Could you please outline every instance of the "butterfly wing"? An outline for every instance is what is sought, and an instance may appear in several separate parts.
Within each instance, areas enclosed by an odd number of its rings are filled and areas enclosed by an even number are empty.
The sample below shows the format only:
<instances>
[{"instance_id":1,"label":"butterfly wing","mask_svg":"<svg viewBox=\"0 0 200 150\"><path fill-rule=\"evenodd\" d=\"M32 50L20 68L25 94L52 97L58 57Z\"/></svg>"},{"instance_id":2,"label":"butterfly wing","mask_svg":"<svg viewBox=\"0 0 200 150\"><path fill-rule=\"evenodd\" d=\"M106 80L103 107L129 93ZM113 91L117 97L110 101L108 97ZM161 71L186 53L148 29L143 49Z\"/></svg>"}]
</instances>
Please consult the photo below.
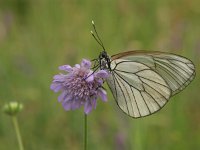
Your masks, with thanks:
<instances>
[{"instance_id":1,"label":"butterfly wing","mask_svg":"<svg viewBox=\"0 0 200 150\"><path fill-rule=\"evenodd\" d=\"M172 91L172 95L174 95L182 90L194 79L195 75L195 68L193 63L188 59L184 57L173 54L166 53L162 52L139 51L131 51L123 53L122 53L112 56L112 60L115 60L119 58L123 58L123 59L137 62L142 63L147 66L149 67L160 75L167 83Z\"/></svg>"},{"instance_id":2,"label":"butterfly wing","mask_svg":"<svg viewBox=\"0 0 200 150\"><path fill-rule=\"evenodd\" d=\"M132 117L136 118L146 116L154 113L162 108L168 101L170 97L186 87L190 83L194 77L194 66L191 61L183 57L166 53L155 52L141 51L132 51L118 54L111 57L111 76L106 80L118 105L125 113Z\"/></svg>"}]
</instances>

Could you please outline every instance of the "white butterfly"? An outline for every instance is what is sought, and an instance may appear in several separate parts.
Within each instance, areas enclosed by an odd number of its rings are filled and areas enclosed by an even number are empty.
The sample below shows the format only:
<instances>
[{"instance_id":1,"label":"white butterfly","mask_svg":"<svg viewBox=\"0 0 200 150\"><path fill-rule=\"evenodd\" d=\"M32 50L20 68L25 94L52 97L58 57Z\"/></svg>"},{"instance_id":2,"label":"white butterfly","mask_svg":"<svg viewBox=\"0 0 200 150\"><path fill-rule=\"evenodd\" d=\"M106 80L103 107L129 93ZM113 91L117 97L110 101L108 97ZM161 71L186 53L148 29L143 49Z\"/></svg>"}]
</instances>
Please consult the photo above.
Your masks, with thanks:
<instances>
[{"instance_id":1,"label":"white butterfly","mask_svg":"<svg viewBox=\"0 0 200 150\"><path fill-rule=\"evenodd\" d=\"M171 97L182 90L194 79L195 75L195 68L193 63L189 59L173 54L161 52L153 51L146 51L142 50L132 51L125 52L114 55L110 58L107 54L103 45L97 33L93 21L93 25L96 35L96 36L92 33L93 36L100 45L102 46L104 50L100 53L97 67L100 67L100 69L107 69L111 74L106 81L120 109L128 115L135 118L138 118L150 115L156 112L162 108L168 102Z\"/></svg>"}]
</instances>

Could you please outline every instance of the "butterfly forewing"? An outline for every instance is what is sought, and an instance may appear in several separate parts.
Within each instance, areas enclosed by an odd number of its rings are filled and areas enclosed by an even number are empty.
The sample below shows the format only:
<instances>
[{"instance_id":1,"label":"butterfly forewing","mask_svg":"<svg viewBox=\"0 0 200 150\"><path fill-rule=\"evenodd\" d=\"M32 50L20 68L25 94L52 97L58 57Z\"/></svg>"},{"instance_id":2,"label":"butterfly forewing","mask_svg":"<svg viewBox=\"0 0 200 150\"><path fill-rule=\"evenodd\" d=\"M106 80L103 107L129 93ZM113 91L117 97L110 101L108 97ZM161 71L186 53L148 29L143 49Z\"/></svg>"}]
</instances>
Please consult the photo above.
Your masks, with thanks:
<instances>
[{"instance_id":1,"label":"butterfly forewing","mask_svg":"<svg viewBox=\"0 0 200 150\"><path fill-rule=\"evenodd\" d=\"M146 116L152 114L157 111L161 109L167 102L171 96L177 93L183 89L191 82L195 75L194 66L191 61L183 57L171 54L158 52L138 51L131 51L122 53L115 55L111 57L111 76L106 80L118 105L125 113L132 117L136 118Z\"/></svg>"}]
</instances>

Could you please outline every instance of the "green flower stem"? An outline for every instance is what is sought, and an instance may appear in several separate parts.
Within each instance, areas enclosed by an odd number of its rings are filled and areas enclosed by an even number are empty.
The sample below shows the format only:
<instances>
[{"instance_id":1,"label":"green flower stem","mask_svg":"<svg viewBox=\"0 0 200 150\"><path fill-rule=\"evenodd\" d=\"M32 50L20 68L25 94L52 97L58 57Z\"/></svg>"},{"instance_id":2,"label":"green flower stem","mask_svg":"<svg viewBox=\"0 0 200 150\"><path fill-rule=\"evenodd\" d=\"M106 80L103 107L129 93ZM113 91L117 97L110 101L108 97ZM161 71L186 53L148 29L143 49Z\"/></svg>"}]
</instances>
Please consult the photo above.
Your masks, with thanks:
<instances>
[{"instance_id":1,"label":"green flower stem","mask_svg":"<svg viewBox=\"0 0 200 150\"><path fill-rule=\"evenodd\" d=\"M12 116L12 119L16 133L17 138L19 146L19 150L24 150L24 149L21 136L18 123L16 116Z\"/></svg>"},{"instance_id":2,"label":"green flower stem","mask_svg":"<svg viewBox=\"0 0 200 150\"><path fill-rule=\"evenodd\" d=\"M84 150L87 150L87 116L88 115L84 114Z\"/></svg>"}]
</instances>

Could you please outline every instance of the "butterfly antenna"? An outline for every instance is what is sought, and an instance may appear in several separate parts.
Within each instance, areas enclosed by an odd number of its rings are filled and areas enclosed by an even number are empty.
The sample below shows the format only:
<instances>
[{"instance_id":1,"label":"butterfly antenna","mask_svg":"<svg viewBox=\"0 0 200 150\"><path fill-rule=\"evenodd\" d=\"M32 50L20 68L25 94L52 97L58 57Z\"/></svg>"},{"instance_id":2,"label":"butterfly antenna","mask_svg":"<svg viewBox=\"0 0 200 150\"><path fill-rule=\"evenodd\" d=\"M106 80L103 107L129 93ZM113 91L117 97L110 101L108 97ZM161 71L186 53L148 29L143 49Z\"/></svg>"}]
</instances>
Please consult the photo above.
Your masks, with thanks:
<instances>
[{"instance_id":1,"label":"butterfly antenna","mask_svg":"<svg viewBox=\"0 0 200 150\"><path fill-rule=\"evenodd\" d=\"M91 33L94 38L98 43L100 45L103 47L102 43L97 39L92 30Z\"/></svg>"},{"instance_id":2,"label":"butterfly antenna","mask_svg":"<svg viewBox=\"0 0 200 150\"><path fill-rule=\"evenodd\" d=\"M91 33L94 38L99 44L100 46L101 44L101 46L105 52L105 48L102 41L101 40L97 32L96 27L93 20L92 19L92 23L95 33L95 34L94 34L92 30ZM96 36L95 35L96 34Z\"/></svg>"}]
</instances>

